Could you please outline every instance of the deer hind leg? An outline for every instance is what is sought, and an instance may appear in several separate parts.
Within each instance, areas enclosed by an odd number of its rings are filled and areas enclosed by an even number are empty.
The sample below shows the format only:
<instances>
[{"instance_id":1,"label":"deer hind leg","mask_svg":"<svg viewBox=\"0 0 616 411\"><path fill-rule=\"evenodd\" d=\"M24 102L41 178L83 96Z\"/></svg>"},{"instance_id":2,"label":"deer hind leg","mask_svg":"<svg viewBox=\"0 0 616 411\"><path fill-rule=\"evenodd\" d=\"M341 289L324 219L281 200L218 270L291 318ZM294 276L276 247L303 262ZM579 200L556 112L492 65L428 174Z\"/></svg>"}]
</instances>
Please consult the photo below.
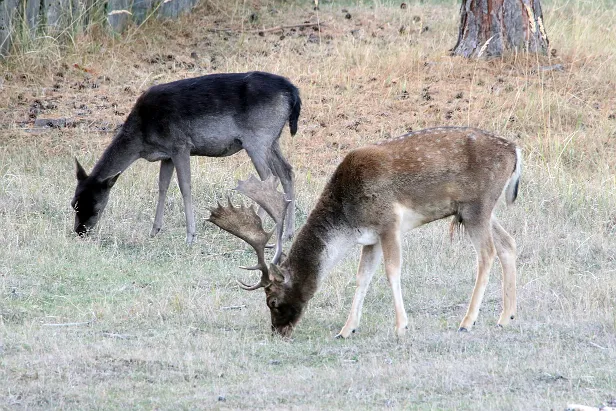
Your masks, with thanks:
<instances>
[{"instance_id":1,"label":"deer hind leg","mask_svg":"<svg viewBox=\"0 0 616 411\"><path fill-rule=\"evenodd\" d=\"M492 236L492 231L490 221L488 218L487 221L482 221L475 223L464 221L465 228L469 235L477 255L477 276L470 303L466 314L459 327L459 331L467 331L473 326L477 318L479 310L489 278L490 270L496 255L496 252Z\"/></svg>"},{"instance_id":2,"label":"deer hind leg","mask_svg":"<svg viewBox=\"0 0 616 411\"><path fill-rule=\"evenodd\" d=\"M284 236L283 235L284 240L288 240L292 238L294 234L295 222L295 203L294 180L294 175L292 167L283 156L277 140L272 147L272 151L270 160L273 172L280 180L287 199L291 201L287 209L287 214L285 219Z\"/></svg>"},{"instance_id":3,"label":"deer hind leg","mask_svg":"<svg viewBox=\"0 0 616 411\"><path fill-rule=\"evenodd\" d=\"M515 241L503 228L493 216L492 218L492 231L497 254L501 264L503 273L503 283L502 287L503 297L503 310L498 321L498 326L504 326L508 324L510 320L514 319L516 312L516 245Z\"/></svg>"},{"instance_id":4,"label":"deer hind leg","mask_svg":"<svg viewBox=\"0 0 616 411\"><path fill-rule=\"evenodd\" d=\"M170 158L166 160L162 160L160 165L159 182L159 194L154 221L150 236L153 237L161 230L166 196L174 170L173 162Z\"/></svg>"},{"instance_id":5,"label":"deer hind leg","mask_svg":"<svg viewBox=\"0 0 616 411\"><path fill-rule=\"evenodd\" d=\"M267 154L263 152L263 148L259 147L261 149L255 149L251 147L244 147L255 168L260 179L263 181L269 177L272 173L268 164L267 158ZM259 206L257 214L260 216L258 217L264 218L266 214L265 210Z\"/></svg>"},{"instance_id":6,"label":"deer hind leg","mask_svg":"<svg viewBox=\"0 0 616 411\"><path fill-rule=\"evenodd\" d=\"M335 338L347 338L353 333L359 325L360 321L363 303L367 290L374 274L381 259L382 251L380 243L363 246L358 271L356 277L357 285L351 309L347 320L344 326Z\"/></svg>"},{"instance_id":7,"label":"deer hind leg","mask_svg":"<svg viewBox=\"0 0 616 411\"><path fill-rule=\"evenodd\" d=\"M187 229L186 242L189 245L193 243L195 237L196 229L191 192L191 181L190 158L190 153L183 153L173 157L173 163L177 171L177 177L179 186L183 199L185 211Z\"/></svg>"},{"instance_id":8,"label":"deer hind leg","mask_svg":"<svg viewBox=\"0 0 616 411\"><path fill-rule=\"evenodd\" d=\"M408 318L404 306L401 289L401 283L400 279L401 275L401 236L400 231L396 226L396 229L391 230L381 235L380 239L382 248L385 266L385 270L388 281L392 290L396 316L395 331L397 337L403 337L406 332L408 324Z\"/></svg>"}]
</instances>

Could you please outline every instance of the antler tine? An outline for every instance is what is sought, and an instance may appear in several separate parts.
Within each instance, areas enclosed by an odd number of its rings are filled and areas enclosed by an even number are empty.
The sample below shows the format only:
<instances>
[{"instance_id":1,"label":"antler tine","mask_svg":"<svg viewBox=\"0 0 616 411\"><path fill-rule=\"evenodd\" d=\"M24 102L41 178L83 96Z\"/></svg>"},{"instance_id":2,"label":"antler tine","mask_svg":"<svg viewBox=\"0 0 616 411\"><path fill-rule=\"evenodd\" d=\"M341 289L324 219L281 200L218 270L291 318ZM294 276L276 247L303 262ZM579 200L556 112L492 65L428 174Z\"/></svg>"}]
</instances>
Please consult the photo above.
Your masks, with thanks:
<instances>
[{"instance_id":1,"label":"antler tine","mask_svg":"<svg viewBox=\"0 0 616 411\"><path fill-rule=\"evenodd\" d=\"M252 199L268 213L276 223L276 247L274 256L272 260L274 264L278 263L282 255L282 240L285 216L290 201L286 199L285 195L276 189L279 182L278 178L271 174L266 180L262 181L251 175L249 179L243 181L239 181L236 190Z\"/></svg>"},{"instance_id":2,"label":"antler tine","mask_svg":"<svg viewBox=\"0 0 616 411\"><path fill-rule=\"evenodd\" d=\"M287 206L287 201L284 194L276 190L279 182L278 178L271 174L266 180L262 181L251 175L249 179L242 181L238 181L238 185L235 189L253 200L267 212L277 224L283 224Z\"/></svg>"},{"instance_id":3,"label":"antler tine","mask_svg":"<svg viewBox=\"0 0 616 411\"><path fill-rule=\"evenodd\" d=\"M239 281L241 287L247 290L254 290L261 287L267 286L269 279L268 269L264 255L264 250L267 243L273 232L266 232L263 228L261 219L256 213L253 207L245 207L243 204L239 207L235 207L228 196L228 206L221 206L219 203L217 208L210 209L210 217L206 220L213 223L222 229L240 238L249 244L256 252L258 261L256 266L250 267L241 267L246 269L253 270L259 269L262 273L261 280L253 286L249 286Z\"/></svg>"}]
</instances>

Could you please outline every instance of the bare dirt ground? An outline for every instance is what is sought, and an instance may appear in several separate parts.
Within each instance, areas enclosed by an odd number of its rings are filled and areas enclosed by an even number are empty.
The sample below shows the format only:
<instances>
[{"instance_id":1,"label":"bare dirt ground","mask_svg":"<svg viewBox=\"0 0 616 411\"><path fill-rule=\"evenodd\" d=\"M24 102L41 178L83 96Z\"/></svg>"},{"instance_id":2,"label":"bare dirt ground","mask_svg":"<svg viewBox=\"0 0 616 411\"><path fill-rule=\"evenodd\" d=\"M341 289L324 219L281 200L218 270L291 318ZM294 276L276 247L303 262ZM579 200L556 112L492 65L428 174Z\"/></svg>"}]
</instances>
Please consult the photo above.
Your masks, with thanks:
<instances>
[{"instance_id":1,"label":"bare dirt ground","mask_svg":"<svg viewBox=\"0 0 616 411\"><path fill-rule=\"evenodd\" d=\"M467 60L448 56L457 34L458 5L446 2L339 4L323 2L317 12L310 3L206 1L190 15L170 23L153 21L112 39L95 27L72 37L68 47L44 38L22 48L0 66L0 379L0 408L199 408L257 408L564 409L568 403L614 404L616 393L616 114L615 13L606 2L554 2L545 4L546 26L553 50L549 57L520 54L503 59ZM412 331L404 342L394 339L391 293L383 275L377 274L366 301L360 333L347 341L332 340L344 323L355 288L356 251L334 270L311 305L291 342L272 337L262 291L250 293L237 289L235 277L253 278L236 267L254 261L247 247L204 221L211 206L235 187L235 180L254 172L244 153L225 159L194 158L192 164L199 239L193 247L185 247L183 205L176 186L169 195L163 232L153 240L147 237L155 209L157 165L138 161L119 179L97 232L85 241L71 233L75 155L90 170L142 91L154 84L215 72L236 72L252 70L270 71L287 76L300 88L304 103L297 137L282 134L282 148L295 168L298 194L297 223L302 224L336 163L352 148L430 126L469 125L486 129L517 142L524 149L525 167L517 205L498 208L499 218L518 243L519 318L505 330L494 327L500 308L500 280L496 263L477 326L468 335L455 332L473 288L474 252L466 239L449 240L446 222L434 223L406 235L402 286ZM316 25L261 32L277 26L309 23Z\"/></svg>"}]
</instances>

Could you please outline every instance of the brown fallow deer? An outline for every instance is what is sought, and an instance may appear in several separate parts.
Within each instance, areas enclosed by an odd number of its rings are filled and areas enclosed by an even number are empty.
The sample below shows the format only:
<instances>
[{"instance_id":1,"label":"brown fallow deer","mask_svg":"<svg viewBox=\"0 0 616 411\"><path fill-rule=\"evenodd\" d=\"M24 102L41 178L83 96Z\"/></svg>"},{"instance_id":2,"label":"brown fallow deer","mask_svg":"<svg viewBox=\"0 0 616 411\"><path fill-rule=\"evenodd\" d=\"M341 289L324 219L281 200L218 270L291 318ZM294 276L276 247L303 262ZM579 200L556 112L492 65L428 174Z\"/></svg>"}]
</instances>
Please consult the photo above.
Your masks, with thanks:
<instances>
[{"instance_id":1,"label":"brown fallow deer","mask_svg":"<svg viewBox=\"0 0 616 411\"><path fill-rule=\"evenodd\" d=\"M291 203L286 219L290 222L285 229L285 238L291 238L294 227L294 185L292 168L283 156L278 141L284 126L288 121L291 135L296 134L301 105L298 89L285 77L263 72L250 72L208 75L154 86L140 96L126 120L89 175L76 160L78 182L72 204L76 212L74 229L81 237L94 227L107 203L110 191L121 173L140 157L151 162L160 161L159 194L151 236L156 235L161 229L166 194L175 168L184 204L187 229L187 242L191 244L196 234L191 193L190 156L226 157L245 149L260 177L264 179L271 175L278 177Z\"/></svg>"},{"instance_id":2,"label":"brown fallow deer","mask_svg":"<svg viewBox=\"0 0 616 411\"><path fill-rule=\"evenodd\" d=\"M357 287L349 316L338 337L348 338L359 325L363 301L374 273L383 255L386 275L392 290L395 309L395 334L402 337L407 329L407 316L403 302L400 281L402 260L401 237L404 232L442 218L453 216L452 229L463 226L473 245L477 256L477 276L469 307L459 327L460 332L469 330L475 323L487 283L494 256L498 255L503 271L503 309L497 324L504 327L514 317L516 310L516 247L514 239L500 225L492 213L503 190L508 205L516 199L521 173L521 150L513 143L476 128L435 128L409 133L399 138L356 149L348 154L334 172L305 224L299 232L286 257L281 260L281 249L277 249L273 263L268 266L264 259L264 247L271 233L266 233L252 207L220 206L211 210L209 221L252 244L258 254L258 265L248 268L262 271L261 282L249 287L242 283L242 287L251 291L264 286L267 304L271 312L272 330L289 337L304 311L306 304L314 295L327 272L342 258L354 243L363 245L357 275ZM279 223L284 218L286 203L283 194L276 191L273 178L263 183L254 178L239 184L237 190L256 201Z\"/></svg>"}]
</instances>

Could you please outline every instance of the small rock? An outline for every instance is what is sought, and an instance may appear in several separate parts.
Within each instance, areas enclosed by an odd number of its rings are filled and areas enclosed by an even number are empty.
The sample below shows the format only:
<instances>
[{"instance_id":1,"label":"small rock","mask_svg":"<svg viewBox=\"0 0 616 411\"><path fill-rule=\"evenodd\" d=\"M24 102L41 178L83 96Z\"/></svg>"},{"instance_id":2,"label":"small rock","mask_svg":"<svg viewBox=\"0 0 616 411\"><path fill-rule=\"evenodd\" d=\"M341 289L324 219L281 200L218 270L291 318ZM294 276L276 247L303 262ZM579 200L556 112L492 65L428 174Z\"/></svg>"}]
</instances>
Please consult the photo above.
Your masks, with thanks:
<instances>
[{"instance_id":1,"label":"small rock","mask_svg":"<svg viewBox=\"0 0 616 411\"><path fill-rule=\"evenodd\" d=\"M345 18L345 19L349 19L349 21L352 17L350 13L346 13Z\"/></svg>"},{"instance_id":2,"label":"small rock","mask_svg":"<svg viewBox=\"0 0 616 411\"><path fill-rule=\"evenodd\" d=\"M218 397L218 401L221 402L226 402L226 397L222 395L219 395Z\"/></svg>"}]
</instances>

